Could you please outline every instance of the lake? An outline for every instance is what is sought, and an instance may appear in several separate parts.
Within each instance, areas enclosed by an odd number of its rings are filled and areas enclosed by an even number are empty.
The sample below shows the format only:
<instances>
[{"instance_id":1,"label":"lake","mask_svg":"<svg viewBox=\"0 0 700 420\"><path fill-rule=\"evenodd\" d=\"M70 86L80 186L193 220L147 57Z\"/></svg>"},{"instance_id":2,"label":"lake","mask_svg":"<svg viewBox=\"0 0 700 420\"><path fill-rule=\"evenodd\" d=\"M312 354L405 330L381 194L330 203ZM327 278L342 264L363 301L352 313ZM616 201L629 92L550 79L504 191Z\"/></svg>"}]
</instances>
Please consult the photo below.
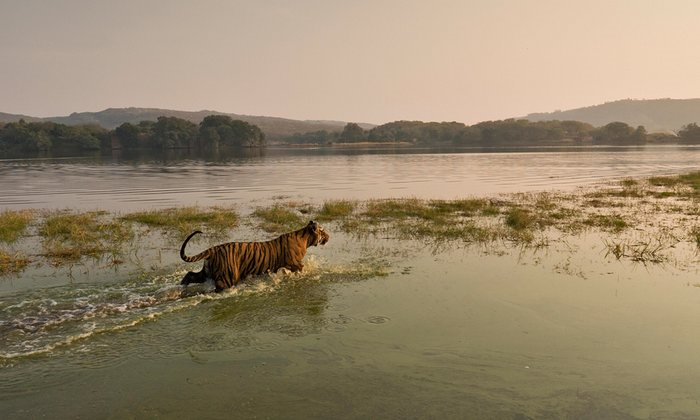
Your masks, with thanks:
<instances>
[{"instance_id":1,"label":"lake","mask_svg":"<svg viewBox=\"0 0 700 420\"><path fill-rule=\"evenodd\" d=\"M700 416L700 369L696 363L700 339L700 262L696 251L681 263L642 265L606 256L600 237L589 233L558 240L546 248L525 248L503 244L488 246L451 245L435 247L419 241L395 239L390 235L359 237L329 227L331 239L325 247L310 248L304 273L259 276L221 294L208 293L212 285L189 287L185 293L177 283L191 266L178 261L178 242L161 244L153 255L129 256L140 262L136 268L83 263L70 268L45 266L0 279L0 403L4 418L54 417L171 418L263 417L294 418L692 418ZM163 157L125 156L0 160L0 208L103 209L117 212L188 205L233 205L243 213L269 202L295 200L317 203L332 199L491 197L506 193L588 188L617 179L686 172L700 167L700 148L675 146L628 148L545 149L430 153L416 150L267 150L238 155L200 157L175 154ZM242 234L268 238L252 227L240 226ZM686 223L699 225L697 214Z\"/></svg>"},{"instance_id":2,"label":"lake","mask_svg":"<svg viewBox=\"0 0 700 420\"><path fill-rule=\"evenodd\" d=\"M568 189L614 179L681 172L696 168L700 159L700 146L648 146L644 147L603 147L552 149L535 148L516 151L493 151L477 153L429 153L407 149L381 150L351 150L323 148L298 150L272 149L265 151L249 151L243 156L235 154L194 158L184 153L173 152L164 157L140 156L119 156L49 159L0 160L0 208L56 208L136 210L147 208L162 208L183 205L249 205L253 202L281 196L310 200L414 197L451 199L471 195L490 196L502 193Z\"/></svg>"}]
</instances>

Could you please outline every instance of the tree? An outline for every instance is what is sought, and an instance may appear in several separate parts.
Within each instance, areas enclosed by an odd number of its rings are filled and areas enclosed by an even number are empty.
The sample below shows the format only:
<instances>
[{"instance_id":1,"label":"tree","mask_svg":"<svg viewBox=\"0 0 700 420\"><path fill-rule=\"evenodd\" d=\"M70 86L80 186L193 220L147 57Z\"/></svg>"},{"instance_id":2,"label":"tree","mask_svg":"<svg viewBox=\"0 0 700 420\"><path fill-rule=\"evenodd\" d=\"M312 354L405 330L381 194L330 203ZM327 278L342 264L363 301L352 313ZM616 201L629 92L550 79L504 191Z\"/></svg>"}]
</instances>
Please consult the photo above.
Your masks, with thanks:
<instances>
[{"instance_id":1,"label":"tree","mask_svg":"<svg viewBox=\"0 0 700 420\"><path fill-rule=\"evenodd\" d=\"M637 143L642 144L640 143L645 143L647 140L647 132L645 128L645 127L640 125L637 128L631 135L629 139L631 141L629 142Z\"/></svg>"},{"instance_id":2,"label":"tree","mask_svg":"<svg viewBox=\"0 0 700 420\"><path fill-rule=\"evenodd\" d=\"M138 127L130 123L126 122L119 126L115 130L115 135L119 141L120 145L124 148L129 149L137 148L139 145L139 137L140 131Z\"/></svg>"},{"instance_id":3,"label":"tree","mask_svg":"<svg viewBox=\"0 0 700 420\"><path fill-rule=\"evenodd\" d=\"M683 128L678 132L678 136L683 143L688 143L695 144L700 143L700 127L695 123L690 123L682 127Z\"/></svg>"},{"instance_id":4,"label":"tree","mask_svg":"<svg viewBox=\"0 0 700 420\"><path fill-rule=\"evenodd\" d=\"M366 138L365 132L358 124L354 123L348 123L344 128L340 135L339 140L347 142L357 142Z\"/></svg>"},{"instance_id":5,"label":"tree","mask_svg":"<svg viewBox=\"0 0 700 420\"><path fill-rule=\"evenodd\" d=\"M617 144L628 143L633 139L634 129L624 122L612 122L596 130L593 136L594 142L601 144Z\"/></svg>"},{"instance_id":6,"label":"tree","mask_svg":"<svg viewBox=\"0 0 700 420\"><path fill-rule=\"evenodd\" d=\"M265 138L263 132L256 126L240 120L234 120L230 117L225 115L211 115L204 118L199 126L199 135L205 147L210 148L214 148L219 146L238 147L259 147L265 145Z\"/></svg>"},{"instance_id":7,"label":"tree","mask_svg":"<svg viewBox=\"0 0 700 420\"><path fill-rule=\"evenodd\" d=\"M189 121L175 117L159 117L153 128L152 144L156 147L165 149L174 148L193 148L196 144L198 137L198 129L197 125Z\"/></svg>"},{"instance_id":8,"label":"tree","mask_svg":"<svg viewBox=\"0 0 700 420\"><path fill-rule=\"evenodd\" d=\"M330 143L337 139L339 132L330 132L326 130L320 130L318 131L309 132L303 133L296 133L292 135L285 138L284 141L288 143L297 144L316 144L321 145Z\"/></svg>"}]
</instances>

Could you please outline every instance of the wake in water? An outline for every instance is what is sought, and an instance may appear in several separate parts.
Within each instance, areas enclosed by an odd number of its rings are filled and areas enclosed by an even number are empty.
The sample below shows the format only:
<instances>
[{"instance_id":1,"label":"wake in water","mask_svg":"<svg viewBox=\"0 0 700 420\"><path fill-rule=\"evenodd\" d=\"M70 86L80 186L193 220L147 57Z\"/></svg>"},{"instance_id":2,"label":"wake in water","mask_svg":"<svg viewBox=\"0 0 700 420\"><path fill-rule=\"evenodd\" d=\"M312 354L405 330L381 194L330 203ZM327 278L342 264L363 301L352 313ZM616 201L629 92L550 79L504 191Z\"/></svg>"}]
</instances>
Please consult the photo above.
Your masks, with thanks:
<instances>
[{"instance_id":1,"label":"wake in water","mask_svg":"<svg viewBox=\"0 0 700 420\"><path fill-rule=\"evenodd\" d=\"M33 355L50 354L59 348L66 347L77 342L83 342L96 335L123 330L167 314L196 306L203 302L251 294L265 293L276 289L284 282L296 279L320 279L326 277L332 281L338 273L349 270L332 266L322 272L315 256L309 256L305 262L305 270L299 274L281 270L277 273L249 278L235 287L219 293L214 293L214 283L210 280L204 283L185 287L178 285L185 270L146 279L131 279L123 283L106 285L100 284L71 285L23 292L21 296L17 295L0 297L0 366L8 364L13 360ZM364 273L358 271L359 277L364 277Z\"/></svg>"},{"instance_id":2,"label":"wake in water","mask_svg":"<svg viewBox=\"0 0 700 420\"><path fill-rule=\"evenodd\" d=\"M205 296L191 291L183 292L182 288L171 283L181 273L173 273L172 275L160 276L144 281L129 281L122 284L66 286L31 291L20 296L5 296L0 301L0 311L3 315L0 321L0 360L52 352L57 347L67 345L94 335L128 327L177 309L199 303Z\"/></svg>"}]
</instances>

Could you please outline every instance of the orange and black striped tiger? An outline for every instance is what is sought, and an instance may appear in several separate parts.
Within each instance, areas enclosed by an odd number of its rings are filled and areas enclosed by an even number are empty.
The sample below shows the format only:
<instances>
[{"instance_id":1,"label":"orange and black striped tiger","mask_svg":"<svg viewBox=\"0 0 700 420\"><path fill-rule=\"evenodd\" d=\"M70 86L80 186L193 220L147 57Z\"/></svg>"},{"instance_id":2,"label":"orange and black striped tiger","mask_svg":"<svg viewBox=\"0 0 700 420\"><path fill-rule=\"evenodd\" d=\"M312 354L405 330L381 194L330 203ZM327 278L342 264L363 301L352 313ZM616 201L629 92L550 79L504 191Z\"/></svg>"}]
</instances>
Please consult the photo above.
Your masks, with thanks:
<instances>
[{"instance_id":1,"label":"orange and black striped tiger","mask_svg":"<svg viewBox=\"0 0 700 420\"><path fill-rule=\"evenodd\" d=\"M208 278L213 278L217 292L236 285L239 281L250 275L263 274L269 272L275 272L281 268L286 268L294 272L300 271L304 268L302 262L308 246L324 245L330 239L328 234L317 222L311 221L303 228L282 235L275 239L264 242L232 242L214 246L192 257L186 257L185 248L189 240L201 231L195 231L186 238L180 249L180 256L186 262L194 262L205 259L203 267L199 272L188 272L181 282L182 286L192 283L202 283Z\"/></svg>"}]
</instances>

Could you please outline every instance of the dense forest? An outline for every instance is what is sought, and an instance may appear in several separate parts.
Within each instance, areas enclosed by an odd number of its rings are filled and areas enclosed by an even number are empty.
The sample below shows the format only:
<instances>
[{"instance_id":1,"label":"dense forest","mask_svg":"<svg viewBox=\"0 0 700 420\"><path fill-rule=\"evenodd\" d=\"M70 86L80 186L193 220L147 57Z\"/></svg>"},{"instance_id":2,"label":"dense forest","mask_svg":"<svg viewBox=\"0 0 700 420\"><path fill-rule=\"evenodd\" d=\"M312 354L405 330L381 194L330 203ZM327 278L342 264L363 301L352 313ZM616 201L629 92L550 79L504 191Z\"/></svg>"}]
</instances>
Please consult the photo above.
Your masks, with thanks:
<instances>
[{"instance_id":1,"label":"dense forest","mask_svg":"<svg viewBox=\"0 0 700 420\"><path fill-rule=\"evenodd\" d=\"M137 124L124 123L112 130L108 130L98 125L68 125L51 122L28 122L22 121L5 124L0 124L0 153L14 153L91 151L121 149L171 149L214 150L220 147L258 147L265 146L265 136L258 126L223 115L206 116L199 125L176 117L160 117L155 121L143 121Z\"/></svg>"},{"instance_id":2,"label":"dense forest","mask_svg":"<svg viewBox=\"0 0 700 420\"><path fill-rule=\"evenodd\" d=\"M671 143L700 144L700 127L695 123L688 124L675 134L648 133L643 126L632 127L622 122L613 122L600 127L595 127L590 124L576 121L535 121L508 119L500 121L487 121L470 126L455 122L443 122L397 121L378 126L364 131L358 124L348 123L341 133L318 131L290 136L285 141L294 144L315 144L371 142L369 143L396 142L427 146L499 147L526 146L573 145L591 144L596 145L629 145L664 142Z\"/></svg>"},{"instance_id":3,"label":"dense forest","mask_svg":"<svg viewBox=\"0 0 700 420\"><path fill-rule=\"evenodd\" d=\"M430 147L500 147L574 145L638 145L652 143L700 144L700 127L695 123L687 124L675 134L649 134L643 126L632 127L622 122L613 122L600 127L577 121L535 121L508 119L500 121L488 121L469 126L456 122L395 121L366 130L356 123L347 123L342 131L314 131L283 138L281 144L314 145L373 143L396 143ZM111 130L95 125L68 125L52 122L14 122L0 125L0 152L6 154L46 152L101 151L117 149L133 150L140 149L187 149L197 151L215 150L222 147L261 147L266 145L265 136L261 129L255 125L223 115L209 115L198 124L175 117L160 117L155 121L142 121L136 124L126 122Z\"/></svg>"}]
</instances>

